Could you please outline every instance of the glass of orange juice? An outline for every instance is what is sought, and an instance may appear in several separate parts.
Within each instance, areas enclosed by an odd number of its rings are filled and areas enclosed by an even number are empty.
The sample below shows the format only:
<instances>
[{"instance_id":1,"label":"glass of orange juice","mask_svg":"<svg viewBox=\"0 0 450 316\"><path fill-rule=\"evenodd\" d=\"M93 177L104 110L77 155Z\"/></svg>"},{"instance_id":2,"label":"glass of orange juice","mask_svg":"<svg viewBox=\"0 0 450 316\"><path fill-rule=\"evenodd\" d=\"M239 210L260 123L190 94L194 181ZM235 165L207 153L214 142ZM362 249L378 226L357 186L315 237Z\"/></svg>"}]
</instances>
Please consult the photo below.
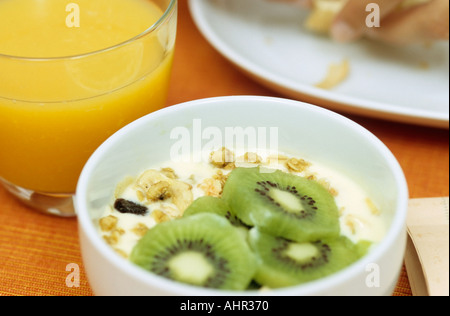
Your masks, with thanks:
<instances>
[{"instance_id":1,"label":"glass of orange juice","mask_svg":"<svg viewBox=\"0 0 450 316\"><path fill-rule=\"evenodd\" d=\"M125 125L138 118L165 106L168 90L175 46L177 15L177 0L0 0L0 181L10 192L32 208L48 213L63 216L74 216L72 200L78 178L84 165L92 153L106 138Z\"/></svg>"}]
</instances>

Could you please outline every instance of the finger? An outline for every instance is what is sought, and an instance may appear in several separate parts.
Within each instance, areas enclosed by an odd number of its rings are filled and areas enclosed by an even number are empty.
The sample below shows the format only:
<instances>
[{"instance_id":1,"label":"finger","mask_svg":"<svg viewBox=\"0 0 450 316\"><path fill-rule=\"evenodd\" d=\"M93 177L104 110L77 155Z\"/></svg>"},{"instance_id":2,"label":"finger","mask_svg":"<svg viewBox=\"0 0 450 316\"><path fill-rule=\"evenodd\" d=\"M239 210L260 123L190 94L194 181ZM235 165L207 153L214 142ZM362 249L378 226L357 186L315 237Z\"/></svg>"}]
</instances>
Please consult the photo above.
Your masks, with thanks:
<instances>
[{"instance_id":1,"label":"finger","mask_svg":"<svg viewBox=\"0 0 450 316\"><path fill-rule=\"evenodd\" d=\"M270 1L277 2L282 2L291 4L300 6L301 7L308 8L312 8L313 6L313 1L315 0L272 0Z\"/></svg>"},{"instance_id":2,"label":"finger","mask_svg":"<svg viewBox=\"0 0 450 316\"><path fill-rule=\"evenodd\" d=\"M367 31L368 37L394 44L410 44L417 43L440 40L449 40L449 0L433 0L427 3L409 8L405 10L393 13L382 22L380 28Z\"/></svg>"},{"instance_id":3,"label":"finger","mask_svg":"<svg viewBox=\"0 0 450 316\"><path fill-rule=\"evenodd\" d=\"M380 19L381 19L394 11L403 0L348 0L348 1L342 10L338 14L331 28L331 35L333 39L339 42L348 42L353 41L361 37L367 29L366 20L368 13L366 10L369 4L377 3L380 8Z\"/></svg>"}]
</instances>

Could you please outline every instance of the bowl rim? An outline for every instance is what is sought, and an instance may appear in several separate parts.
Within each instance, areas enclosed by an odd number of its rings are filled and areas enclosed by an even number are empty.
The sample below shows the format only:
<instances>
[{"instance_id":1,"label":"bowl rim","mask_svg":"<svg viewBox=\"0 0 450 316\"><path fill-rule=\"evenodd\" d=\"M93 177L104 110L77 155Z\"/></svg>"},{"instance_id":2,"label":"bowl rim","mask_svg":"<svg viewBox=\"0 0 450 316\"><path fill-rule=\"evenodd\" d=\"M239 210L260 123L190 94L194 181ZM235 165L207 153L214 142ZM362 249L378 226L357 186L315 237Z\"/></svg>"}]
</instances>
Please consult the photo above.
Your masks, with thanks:
<instances>
[{"instance_id":1,"label":"bowl rim","mask_svg":"<svg viewBox=\"0 0 450 316\"><path fill-rule=\"evenodd\" d=\"M383 142L367 129L346 117L330 110L300 101L275 97L246 95L205 98L189 101L170 106L142 117L124 127L112 135L95 151L86 164L81 173L74 198L74 203L78 219L79 228L87 237L96 250L114 266L128 276L150 286L163 289L176 295L203 296L234 296L239 295L248 296L263 295L267 293L257 290L237 291L206 289L177 282L150 273L121 257L109 246L103 241L96 230L85 202L87 197L87 189L91 173L99 164L104 153L120 139L130 131L150 122L171 114L180 108L199 107L212 103L231 102L246 102L255 101L287 106L308 111L319 112L331 119L337 121L351 129L362 134L384 158L396 183L398 192L396 201L397 205L390 227L383 239L370 253L348 267L329 276L300 285L277 289L272 289L267 294L285 296L296 295L306 295L339 285L350 279L360 271L364 271L367 265L378 261L391 246L397 240L406 234L406 221L409 197L407 181L399 163L393 154Z\"/></svg>"}]
</instances>

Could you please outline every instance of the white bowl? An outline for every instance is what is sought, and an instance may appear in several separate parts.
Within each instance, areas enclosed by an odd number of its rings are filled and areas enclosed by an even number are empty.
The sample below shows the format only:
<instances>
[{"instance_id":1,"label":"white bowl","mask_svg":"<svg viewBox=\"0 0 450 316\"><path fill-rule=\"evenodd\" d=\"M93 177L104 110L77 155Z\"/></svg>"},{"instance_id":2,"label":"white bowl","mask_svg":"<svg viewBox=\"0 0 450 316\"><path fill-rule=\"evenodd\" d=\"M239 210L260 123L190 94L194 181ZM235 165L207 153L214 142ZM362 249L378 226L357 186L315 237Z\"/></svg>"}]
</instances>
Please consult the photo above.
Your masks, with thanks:
<instances>
[{"instance_id":1,"label":"white bowl","mask_svg":"<svg viewBox=\"0 0 450 316\"><path fill-rule=\"evenodd\" d=\"M346 118L328 110L292 100L252 96L230 96L193 101L164 109L144 117L126 126L111 137L95 152L86 165L79 180L75 201L79 222L79 233L83 260L88 279L94 293L101 296L131 295L135 296L150 295L212 296L241 295L391 295L396 286L403 262L406 240L406 219L408 200L408 190L404 175L396 159L384 144L367 130ZM111 201L116 184L126 176L138 174L154 165L170 160L170 150L176 140L170 138L171 131L177 128L188 130L193 134L198 133L199 121L203 128L212 127L223 130L227 127L278 128L278 148L283 152L302 153L312 160L329 165L357 181L366 191L387 216L388 231L383 240L367 255L346 269L325 278L302 285L265 292L237 292L207 289L181 284L149 273L117 255L103 240L94 226L94 220L100 218L102 207Z\"/></svg>"}]
</instances>

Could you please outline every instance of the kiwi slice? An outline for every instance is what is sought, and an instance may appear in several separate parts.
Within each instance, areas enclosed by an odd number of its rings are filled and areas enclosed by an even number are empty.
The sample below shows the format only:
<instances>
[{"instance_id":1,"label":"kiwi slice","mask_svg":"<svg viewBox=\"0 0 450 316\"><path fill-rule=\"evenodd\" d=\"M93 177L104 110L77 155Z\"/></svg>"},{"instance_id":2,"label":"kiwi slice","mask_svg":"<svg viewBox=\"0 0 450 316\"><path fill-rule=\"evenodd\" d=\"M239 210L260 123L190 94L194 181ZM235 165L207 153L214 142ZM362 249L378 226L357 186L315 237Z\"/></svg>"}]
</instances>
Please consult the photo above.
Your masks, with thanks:
<instances>
[{"instance_id":1,"label":"kiwi slice","mask_svg":"<svg viewBox=\"0 0 450 316\"><path fill-rule=\"evenodd\" d=\"M322 238L333 238L339 236L340 232L339 215L338 209L333 196L321 185L315 181L278 170L269 173L260 172L259 168L237 168L231 172L225 185L222 197L228 204L233 212L248 226L256 226L262 231L277 236L299 242L315 240Z\"/></svg>"},{"instance_id":2,"label":"kiwi slice","mask_svg":"<svg viewBox=\"0 0 450 316\"><path fill-rule=\"evenodd\" d=\"M255 228L249 232L249 243L257 258L259 266L255 276L255 281L262 285L272 288L276 288L292 286L322 278L338 271L348 266L359 259L363 255L367 249L367 243L360 245L354 244L347 238L343 236L333 239L299 243L290 241L279 237L275 237L261 232Z\"/></svg>"},{"instance_id":3,"label":"kiwi slice","mask_svg":"<svg viewBox=\"0 0 450 316\"><path fill-rule=\"evenodd\" d=\"M130 260L142 268L169 279L201 287L231 290L242 290L247 288L251 281L256 270L256 260L248 245L241 237L238 231L224 218L218 215L209 213L202 213L159 224L149 230L145 236L140 240L131 253Z\"/></svg>"},{"instance_id":4,"label":"kiwi slice","mask_svg":"<svg viewBox=\"0 0 450 316\"><path fill-rule=\"evenodd\" d=\"M184 213L184 217L190 216L201 213L213 213L225 217L230 212L230 208L225 201L219 198L211 196L205 196L198 198L188 207Z\"/></svg>"},{"instance_id":5,"label":"kiwi slice","mask_svg":"<svg viewBox=\"0 0 450 316\"><path fill-rule=\"evenodd\" d=\"M247 239L247 234L250 227L244 224L235 214L231 212L230 208L226 202L222 199L217 197L208 196L204 196L195 200L188 208L185 212L183 216L185 217L190 216L201 213L211 213L216 214L225 218L235 227L237 228L244 239Z\"/></svg>"}]
</instances>

